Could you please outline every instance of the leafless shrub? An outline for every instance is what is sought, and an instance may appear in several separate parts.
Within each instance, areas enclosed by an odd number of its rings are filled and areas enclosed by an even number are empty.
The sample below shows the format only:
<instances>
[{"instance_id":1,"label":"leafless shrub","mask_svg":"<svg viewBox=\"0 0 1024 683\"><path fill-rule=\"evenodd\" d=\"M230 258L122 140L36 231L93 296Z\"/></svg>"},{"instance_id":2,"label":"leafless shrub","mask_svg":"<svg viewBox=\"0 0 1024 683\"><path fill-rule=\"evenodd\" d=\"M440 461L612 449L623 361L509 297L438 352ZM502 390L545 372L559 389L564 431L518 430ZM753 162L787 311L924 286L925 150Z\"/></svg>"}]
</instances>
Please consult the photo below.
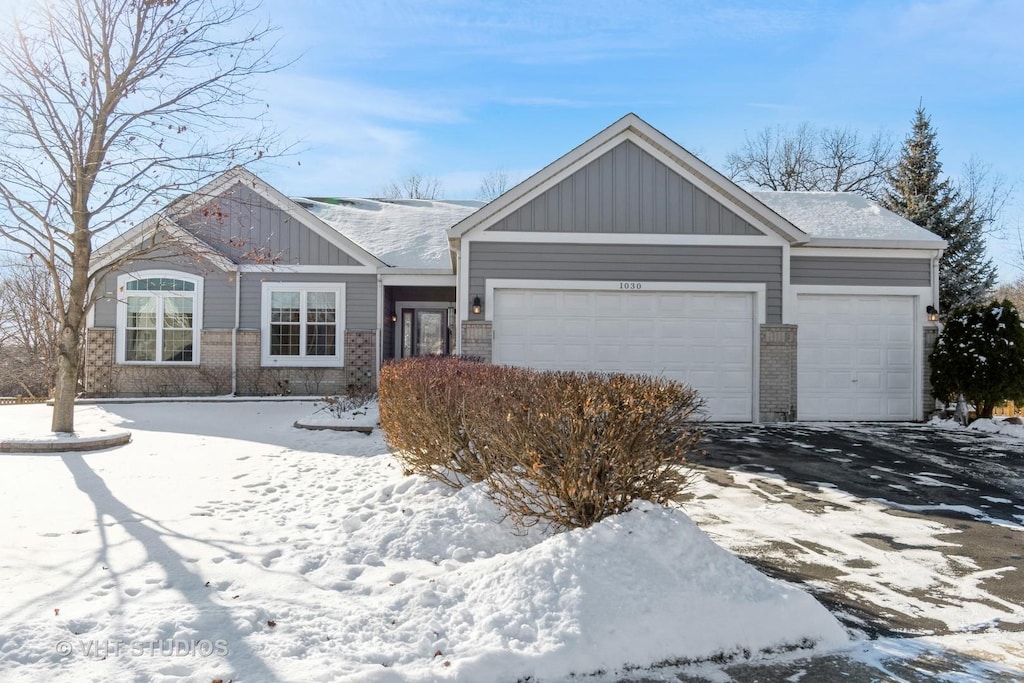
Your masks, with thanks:
<instances>
[{"instance_id":1,"label":"leafless shrub","mask_svg":"<svg viewBox=\"0 0 1024 683\"><path fill-rule=\"evenodd\" d=\"M490 464L467 430L467 416L470 411L485 409L491 404L482 401L487 389L483 382L486 369L498 372L504 369L449 357L419 357L385 364L381 369L379 402L381 427L391 448L407 473L420 473L457 488L467 480L480 481L486 479L490 471Z\"/></svg>"},{"instance_id":2,"label":"leafless shrub","mask_svg":"<svg viewBox=\"0 0 1024 683\"><path fill-rule=\"evenodd\" d=\"M623 511L637 498L663 504L678 496L687 484L686 457L696 449L702 437L702 399L684 384L646 376L536 371L487 365L454 358L421 358L389 363L382 369L380 389L381 427L406 471L425 474L458 488L466 481L487 481L493 499L522 527L543 522L558 528L584 527Z\"/></svg>"},{"instance_id":3,"label":"leafless shrub","mask_svg":"<svg viewBox=\"0 0 1024 683\"><path fill-rule=\"evenodd\" d=\"M506 420L485 436L492 462L499 463L488 480L494 500L522 527L541 521L558 528L585 527L626 510L634 500L641 499L664 504L677 497L688 484L687 456L696 449L703 435L699 417L703 402L692 389L682 384L649 376L616 374L548 373L521 371L520 402L509 409ZM475 429L479 439L484 426Z\"/></svg>"}]
</instances>

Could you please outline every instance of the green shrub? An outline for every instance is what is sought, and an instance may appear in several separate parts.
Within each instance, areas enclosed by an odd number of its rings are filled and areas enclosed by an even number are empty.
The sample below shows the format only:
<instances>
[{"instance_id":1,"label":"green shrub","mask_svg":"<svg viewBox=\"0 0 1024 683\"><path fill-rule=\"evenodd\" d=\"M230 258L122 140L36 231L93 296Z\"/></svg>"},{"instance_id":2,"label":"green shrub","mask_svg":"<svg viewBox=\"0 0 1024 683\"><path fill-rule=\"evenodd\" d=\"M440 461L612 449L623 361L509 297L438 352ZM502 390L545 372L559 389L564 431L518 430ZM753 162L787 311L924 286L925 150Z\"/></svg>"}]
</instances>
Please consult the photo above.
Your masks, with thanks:
<instances>
[{"instance_id":1,"label":"green shrub","mask_svg":"<svg viewBox=\"0 0 1024 683\"><path fill-rule=\"evenodd\" d=\"M452 358L411 359L386 365L381 374L380 403L382 429L407 471L419 472L457 486L464 479L487 482L492 498L521 526L544 522L560 528L584 527L625 510L637 498L663 504L679 495L689 480L683 466L702 438L701 400L693 390L680 383L640 375L552 372L494 366Z\"/></svg>"},{"instance_id":2,"label":"green shrub","mask_svg":"<svg viewBox=\"0 0 1024 683\"><path fill-rule=\"evenodd\" d=\"M930 358L932 387L936 397L947 402L954 400L962 393L968 402L975 404L977 417L991 418L993 407L1006 400L1020 401L1024 396L1024 331L1018 311L1008 299L1000 302L968 306L949 312Z\"/></svg>"}]
</instances>

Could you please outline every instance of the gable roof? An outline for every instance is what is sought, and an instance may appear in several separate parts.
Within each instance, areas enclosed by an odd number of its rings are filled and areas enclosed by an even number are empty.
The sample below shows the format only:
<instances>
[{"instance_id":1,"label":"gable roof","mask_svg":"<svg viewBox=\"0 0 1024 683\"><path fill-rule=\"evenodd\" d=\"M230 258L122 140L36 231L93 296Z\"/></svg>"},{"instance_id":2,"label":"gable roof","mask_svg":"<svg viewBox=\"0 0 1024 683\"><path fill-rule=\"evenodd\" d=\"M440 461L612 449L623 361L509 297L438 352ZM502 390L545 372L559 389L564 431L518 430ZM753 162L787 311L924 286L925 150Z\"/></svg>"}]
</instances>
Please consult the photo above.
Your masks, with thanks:
<instances>
[{"instance_id":1,"label":"gable roof","mask_svg":"<svg viewBox=\"0 0 1024 683\"><path fill-rule=\"evenodd\" d=\"M690 180L702 190L733 210L741 217L757 225L766 227L793 245L808 241L808 235L786 219L757 200L746 191L633 113L630 113L514 187L478 211L459 222L448 231L449 239L458 240L474 229L492 224L539 195L555 183L567 177L625 140L630 140L659 158L676 172Z\"/></svg>"},{"instance_id":2,"label":"gable roof","mask_svg":"<svg viewBox=\"0 0 1024 683\"><path fill-rule=\"evenodd\" d=\"M753 191L752 195L812 236L809 246L834 246L851 245L887 247L901 247L944 248L947 244L942 238L864 197L850 192L819 192Z\"/></svg>"},{"instance_id":3,"label":"gable roof","mask_svg":"<svg viewBox=\"0 0 1024 683\"><path fill-rule=\"evenodd\" d=\"M295 220L349 255L364 266L375 268L386 264L381 260L305 209L242 166L236 166L215 178L191 193L175 199L164 208L100 247L94 253L94 264L90 270L95 271L123 255L151 234L157 225L168 226L183 240L189 235L192 244L200 247L204 257L207 252L218 253L193 233L174 223L174 216L182 216L196 209L213 197L217 197L236 184L242 183L286 213ZM218 267L233 270L237 264L225 255Z\"/></svg>"},{"instance_id":4,"label":"gable roof","mask_svg":"<svg viewBox=\"0 0 1024 683\"><path fill-rule=\"evenodd\" d=\"M294 198L297 204L391 267L419 269L451 269L447 229L486 204L478 201L395 199L397 200L345 198L326 199Z\"/></svg>"}]
</instances>

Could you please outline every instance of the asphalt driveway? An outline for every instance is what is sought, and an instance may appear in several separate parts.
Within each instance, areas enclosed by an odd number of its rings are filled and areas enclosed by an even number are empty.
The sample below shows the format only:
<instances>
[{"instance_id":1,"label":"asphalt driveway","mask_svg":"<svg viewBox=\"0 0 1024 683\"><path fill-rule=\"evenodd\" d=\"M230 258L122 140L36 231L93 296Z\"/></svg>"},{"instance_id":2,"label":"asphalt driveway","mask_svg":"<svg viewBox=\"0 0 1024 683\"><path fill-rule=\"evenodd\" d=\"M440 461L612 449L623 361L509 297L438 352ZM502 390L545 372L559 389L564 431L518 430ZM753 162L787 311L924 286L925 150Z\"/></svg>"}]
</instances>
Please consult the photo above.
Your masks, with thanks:
<instances>
[{"instance_id":1,"label":"asphalt driveway","mask_svg":"<svg viewBox=\"0 0 1024 683\"><path fill-rule=\"evenodd\" d=\"M1003 656L931 648L929 638L997 637L1002 643L1024 643L1024 442L965 430L946 431L922 424L797 424L711 426L705 443L706 455L696 461L701 483L683 507L714 539L769 575L804 585L852 631L882 643L905 642L904 654L887 660L889 676L878 676L879 670L842 655L813 658L793 665L732 665L724 670L734 680L784 680L798 674L802 681L932 680L932 676L962 680L1020 680L1024 648L1002 649ZM676 680L706 680L685 673ZM905 655L925 645L925 655ZM982 670L981 678L961 676Z\"/></svg>"}]
</instances>

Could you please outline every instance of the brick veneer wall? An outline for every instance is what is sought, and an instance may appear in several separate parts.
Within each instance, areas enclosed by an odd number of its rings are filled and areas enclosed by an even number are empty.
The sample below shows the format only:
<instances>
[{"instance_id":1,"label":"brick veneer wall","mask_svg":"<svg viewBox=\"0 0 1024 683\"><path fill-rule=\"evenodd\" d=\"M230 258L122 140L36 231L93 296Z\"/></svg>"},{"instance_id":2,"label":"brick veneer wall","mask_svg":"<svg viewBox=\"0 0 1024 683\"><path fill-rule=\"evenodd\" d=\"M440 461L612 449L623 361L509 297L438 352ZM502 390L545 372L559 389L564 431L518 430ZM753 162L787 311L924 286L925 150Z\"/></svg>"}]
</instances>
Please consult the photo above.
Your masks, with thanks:
<instances>
[{"instance_id":1,"label":"brick veneer wall","mask_svg":"<svg viewBox=\"0 0 1024 683\"><path fill-rule=\"evenodd\" d=\"M486 362L491 362L492 358L493 337L492 332L492 323L488 321L462 321L462 355L481 359Z\"/></svg>"},{"instance_id":2,"label":"brick veneer wall","mask_svg":"<svg viewBox=\"0 0 1024 683\"><path fill-rule=\"evenodd\" d=\"M760 331L760 381L759 398L760 402L759 417L762 422L792 421L796 419L797 401L797 325L762 325Z\"/></svg>"},{"instance_id":3,"label":"brick veneer wall","mask_svg":"<svg viewBox=\"0 0 1024 683\"><path fill-rule=\"evenodd\" d=\"M159 366L115 365L115 330L107 328L92 328L87 331L87 342L85 366L85 391L89 396L188 396L229 394L231 390L231 330L203 330L200 334L200 366ZM345 332L345 367L261 367L260 332L256 330L239 330L237 334L237 395L326 395L376 389L376 333L372 331Z\"/></svg>"}]
</instances>

